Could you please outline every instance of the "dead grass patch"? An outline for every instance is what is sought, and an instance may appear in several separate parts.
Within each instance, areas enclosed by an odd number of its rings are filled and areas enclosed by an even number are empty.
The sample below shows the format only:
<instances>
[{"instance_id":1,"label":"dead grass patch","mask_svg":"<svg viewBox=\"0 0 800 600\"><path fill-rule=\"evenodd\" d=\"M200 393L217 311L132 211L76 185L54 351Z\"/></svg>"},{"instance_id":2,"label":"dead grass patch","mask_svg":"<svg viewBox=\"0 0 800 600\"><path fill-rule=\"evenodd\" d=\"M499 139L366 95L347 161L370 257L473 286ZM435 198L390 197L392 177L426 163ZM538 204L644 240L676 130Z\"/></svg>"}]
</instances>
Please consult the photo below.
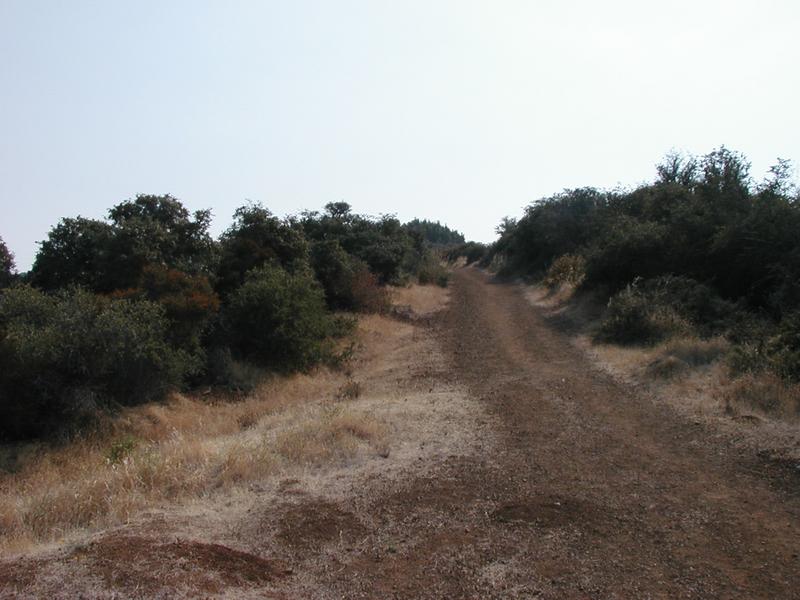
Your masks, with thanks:
<instances>
[{"instance_id":1,"label":"dead grass patch","mask_svg":"<svg viewBox=\"0 0 800 600\"><path fill-rule=\"evenodd\" d=\"M706 340L695 338L674 338L663 345L661 351L665 356L672 356L693 367L708 365L725 355L729 349L730 345L727 341L722 338L714 338Z\"/></svg>"},{"instance_id":2,"label":"dead grass patch","mask_svg":"<svg viewBox=\"0 0 800 600\"><path fill-rule=\"evenodd\" d=\"M320 415L313 415L297 426L280 434L275 441L275 448L278 454L295 464L308 465L319 465L323 463L350 458L363 447L371 448L377 453L381 453L386 432L385 426L368 415L347 410L325 407Z\"/></svg>"},{"instance_id":3,"label":"dead grass patch","mask_svg":"<svg viewBox=\"0 0 800 600\"><path fill-rule=\"evenodd\" d=\"M690 369L706 366L716 361L726 354L729 348L729 343L720 337L707 340L703 340L696 338L673 338L660 346L655 353L655 357L645 366L645 373L648 377L666 379L674 377L684 373Z\"/></svg>"},{"instance_id":4,"label":"dead grass patch","mask_svg":"<svg viewBox=\"0 0 800 600\"><path fill-rule=\"evenodd\" d=\"M361 384L357 381L353 379L349 379L337 390L336 397L337 400L356 400L361 394Z\"/></svg>"},{"instance_id":5,"label":"dead grass patch","mask_svg":"<svg viewBox=\"0 0 800 600\"><path fill-rule=\"evenodd\" d=\"M24 552L33 545L76 538L86 530L97 530L130 522L145 510L198 500L205 502L217 494L230 494L232 489L267 478L292 476L297 470L353 460L358 456L389 456L390 431L378 414L385 414L384 402L374 397L387 382L386 369L407 375L405 363L418 352L409 348L418 339L415 327L381 315L361 315L358 328L359 349L347 371L322 369L313 373L271 378L243 399L234 401L222 397L175 395L166 402L131 408L104 422L90 435L60 447L33 444L7 451L0 472L0 553ZM446 289L414 286L402 289L406 299L420 310L440 310L448 299ZM359 381L354 380L351 369L358 369ZM349 403L332 402L337 395Z\"/></svg>"},{"instance_id":6,"label":"dead grass patch","mask_svg":"<svg viewBox=\"0 0 800 600\"><path fill-rule=\"evenodd\" d=\"M302 406L328 398L340 385L345 376L322 369L313 375L299 375L269 380L247 399L237 402L206 400L177 395L164 404L143 406L127 410L91 435L61 447L41 447L13 472L0 474L0 549L20 550L34 543L61 539L81 529L94 529L127 522L138 512L150 506L192 497L200 497L269 475L289 465L291 457L282 456L266 441L261 426L278 429L294 421Z\"/></svg>"},{"instance_id":7,"label":"dead grass patch","mask_svg":"<svg viewBox=\"0 0 800 600\"><path fill-rule=\"evenodd\" d=\"M800 384L788 384L772 373L761 373L759 374L747 374L735 380L722 391L722 398L726 412L733 415L740 415L744 412L753 411L769 416L790 420L797 420L800 416Z\"/></svg>"},{"instance_id":8,"label":"dead grass patch","mask_svg":"<svg viewBox=\"0 0 800 600\"><path fill-rule=\"evenodd\" d=\"M422 316L428 316L444 308L449 298L449 293L447 289L436 285L414 285L406 287L395 287L391 289L392 304L410 307L413 313Z\"/></svg>"}]
</instances>

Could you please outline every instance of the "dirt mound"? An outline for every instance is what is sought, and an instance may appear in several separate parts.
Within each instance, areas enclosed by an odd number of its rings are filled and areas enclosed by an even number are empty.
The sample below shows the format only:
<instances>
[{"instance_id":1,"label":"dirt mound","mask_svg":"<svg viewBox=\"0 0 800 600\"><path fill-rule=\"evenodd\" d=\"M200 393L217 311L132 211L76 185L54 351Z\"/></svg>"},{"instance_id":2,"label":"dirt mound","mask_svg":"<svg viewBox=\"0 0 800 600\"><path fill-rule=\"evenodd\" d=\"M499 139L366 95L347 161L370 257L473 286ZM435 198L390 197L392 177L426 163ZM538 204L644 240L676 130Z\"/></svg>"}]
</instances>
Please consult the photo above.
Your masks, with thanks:
<instances>
[{"instance_id":1,"label":"dirt mound","mask_svg":"<svg viewBox=\"0 0 800 600\"><path fill-rule=\"evenodd\" d=\"M368 532L354 514L343 510L333 504L319 500L289 506L282 515L282 525L276 537L294 549L315 549L326 543L343 542L351 543Z\"/></svg>"},{"instance_id":2,"label":"dirt mound","mask_svg":"<svg viewBox=\"0 0 800 600\"><path fill-rule=\"evenodd\" d=\"M76 564L97 584L96 595L103 595L102 589L138 596L153 597L166 590L181 590L188 595L221 593L225 588L236 587L263 586L288 575L290 571L283 564L218 544L210 544L189 540L161 541L139 536L111 535L78 548L56 561L51 561L48 568L53 569L53 562L74 568ZM26 561L0 565L0 589L21 593L34 582L42 561L30 562ZM68 593L63 587L54 585L53 594Z\"/></svg>"}]
</instances>

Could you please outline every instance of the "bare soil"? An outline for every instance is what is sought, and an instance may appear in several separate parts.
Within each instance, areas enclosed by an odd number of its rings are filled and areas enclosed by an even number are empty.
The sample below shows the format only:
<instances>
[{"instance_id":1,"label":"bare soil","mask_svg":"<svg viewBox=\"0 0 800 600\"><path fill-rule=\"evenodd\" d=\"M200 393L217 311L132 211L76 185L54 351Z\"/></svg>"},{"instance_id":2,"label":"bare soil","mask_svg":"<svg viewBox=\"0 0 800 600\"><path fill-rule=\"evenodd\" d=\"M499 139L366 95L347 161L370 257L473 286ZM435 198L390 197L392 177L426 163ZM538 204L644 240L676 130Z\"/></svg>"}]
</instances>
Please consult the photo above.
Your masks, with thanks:
<instances>
[{"instance_id":1,"label":"bare soil","mask_svg":"<svg viewBox=\"0 0 800 600\"><path fill-rule=\"evenodd\" d=\"M387 394L398 431L404 432L402 405L405 395L418 394L413 414L419 419L419 407L429 406L435 436L413 438L415 453L398 442L388 454L351 473L343 470L314 486L302 478L285 480L269 493L259 494L233 518L206 519L210 533L190 539L174 536L179 524L149 522L104 533L85 544L52 553L0 561L0 596L107 597L428 598L800 598L800 498L796 465L777 465L747 452L665 404L656 402L600 370L526 299L520 286L497 283L478 270L463 267L454 273L449 308L410 326L415 332L380 372L383 383L365 381L365 389ZM441 406L453 407L453 421L439 418ZM440 352L416 355L424 342ZM455 413L469 405L472 421ZM473 405L457 399L463 389Z\"/></svg>"}]
</instances>

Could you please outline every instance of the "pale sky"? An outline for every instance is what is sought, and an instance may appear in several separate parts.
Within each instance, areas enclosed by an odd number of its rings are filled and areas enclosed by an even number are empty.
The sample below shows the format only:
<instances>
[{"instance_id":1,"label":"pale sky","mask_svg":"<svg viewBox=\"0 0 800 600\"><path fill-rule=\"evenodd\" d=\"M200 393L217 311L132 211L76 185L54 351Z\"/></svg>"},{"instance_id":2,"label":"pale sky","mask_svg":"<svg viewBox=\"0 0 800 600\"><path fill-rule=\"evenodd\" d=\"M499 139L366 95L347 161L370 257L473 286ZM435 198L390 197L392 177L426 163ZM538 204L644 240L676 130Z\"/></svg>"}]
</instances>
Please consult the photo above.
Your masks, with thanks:
<instances>
[{"instance_id":1,"label":"pale sky","mask_svg":"<svg viewBox=\"0 0 800 600\"><path fill-rule=\"evenodd\" d=\"M722 145L742 152L753 162L753 174L760 179L777 157L800 160L800 3L795 0L724 1L348 0L222 1L82 1L0 0L0 233L25 271L50 228L63 216L103 217L109 207L138 193L171 193L192 209L212 208L215 235L228 226L233 210L249 199L260 201L281 217L344 199L360 213L439 219L480 241L490 241L502 216L519 216L527 203L569 187L632 185L654 178L654 166L671 148L702 154Z\"/></svg>"}]
</instances>

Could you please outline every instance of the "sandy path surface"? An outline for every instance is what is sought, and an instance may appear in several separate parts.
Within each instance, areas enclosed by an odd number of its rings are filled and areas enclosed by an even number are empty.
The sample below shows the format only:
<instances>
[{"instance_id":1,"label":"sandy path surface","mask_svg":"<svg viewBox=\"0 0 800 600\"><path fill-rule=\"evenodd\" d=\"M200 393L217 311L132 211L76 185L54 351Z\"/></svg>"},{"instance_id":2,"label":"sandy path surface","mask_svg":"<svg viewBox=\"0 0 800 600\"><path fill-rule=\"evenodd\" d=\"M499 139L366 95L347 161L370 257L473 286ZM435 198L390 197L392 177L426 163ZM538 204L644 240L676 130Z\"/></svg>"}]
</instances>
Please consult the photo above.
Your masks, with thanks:
<instances>
[{"instance_id":1,"label":"sandy path surface","mask_svg":"<svg viewBox=\"0 0 800 600\"><path fill-rule=\"evenodd\" d=\"M375 373L394 403L415 392L412 415L427 433L412 440L416 451L402 448L355 471L329 479L310 489L288 479L266 500L262 498L217 528L218 533L203 540L156 539L152 526L135 539L127 528L53 559L24 559L0 567L0 583L32 573L41 581L69 577L72 563L81 563L107 583L103 597L173 597L177 588L186 596L304 598L800 598L800 499L797 476L740 451L669 408L641 396L601 372L526 300L519 286L492 283L484 273L470 268L455 271L448 308L416 328L407 345L412 354ZM187 576L157 585L151 581L161 562L186 564ZM139 569L125 552L138 543L141 554L153 557ZM203 589L196 585L215 568L220 574ZM394 408L388 414L401 423L405 416ZM425 340L426 354L419 354L419 339Z\"/></svg>"}]
</instances>

